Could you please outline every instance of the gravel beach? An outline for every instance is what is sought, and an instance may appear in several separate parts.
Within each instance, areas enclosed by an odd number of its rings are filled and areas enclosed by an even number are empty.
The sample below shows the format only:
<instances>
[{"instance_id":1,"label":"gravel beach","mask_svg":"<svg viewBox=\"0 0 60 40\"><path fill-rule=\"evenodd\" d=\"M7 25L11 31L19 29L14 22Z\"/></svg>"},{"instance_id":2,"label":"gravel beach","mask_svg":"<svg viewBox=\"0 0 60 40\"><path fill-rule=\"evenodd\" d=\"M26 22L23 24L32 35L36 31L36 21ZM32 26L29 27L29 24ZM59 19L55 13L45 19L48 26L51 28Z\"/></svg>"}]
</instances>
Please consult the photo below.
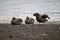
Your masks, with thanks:
<instances>
[{"instance_id":1,"label":"gravel beach","mask_svg":"<svg viewBox=\"0 0 60 40\"><path fill-rule=\"evenodd\" d=\"M4 24L0 24L0 40L60 40L60 24L40 24L42 25L36 24L26 24L18 25Z\"/></svg>"}]
</instances>

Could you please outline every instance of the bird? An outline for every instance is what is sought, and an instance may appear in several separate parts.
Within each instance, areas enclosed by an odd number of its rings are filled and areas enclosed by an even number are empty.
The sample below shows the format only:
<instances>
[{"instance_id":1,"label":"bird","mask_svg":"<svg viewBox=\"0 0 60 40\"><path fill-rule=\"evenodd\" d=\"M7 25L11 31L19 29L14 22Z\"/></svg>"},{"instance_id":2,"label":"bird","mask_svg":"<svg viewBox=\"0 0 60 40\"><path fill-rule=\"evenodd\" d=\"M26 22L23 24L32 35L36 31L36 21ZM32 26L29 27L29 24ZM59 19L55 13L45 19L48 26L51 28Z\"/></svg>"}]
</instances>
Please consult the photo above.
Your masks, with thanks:
<instances>
[{"instance_id":1,"label":"bird","mask_svg":"<svg viewBox=\"0 0 60 40\"><path fill-rule=\"evenodd\" d=\"M29 18L28 15L25 20L25 24L34 24L35 20L33 18Z\"/></svg>"},{"instance_id":2,"label":"bird","mask_svg":"<svg viewBox=\"0 0 60 40\"><path fill-rule=\"evenodd\" d=\"M42 23L46 22L47 21L48 21L46 18L50 19L48 15L46 14L40 15L42 14L36 13L34 13L33 16L35 16L37 21L37 22Z\"/></svg>"},{"instance_id":3,"label":"bird","mask_svg":"<svg viewBox=\"0 0 60 40\"><path fill-rule=\"evenodd\" d=\"M14 25L18 25L22 24L23 20L20 18L18 18L12 17L11 24Z\"/></svg>"}]
</instances>

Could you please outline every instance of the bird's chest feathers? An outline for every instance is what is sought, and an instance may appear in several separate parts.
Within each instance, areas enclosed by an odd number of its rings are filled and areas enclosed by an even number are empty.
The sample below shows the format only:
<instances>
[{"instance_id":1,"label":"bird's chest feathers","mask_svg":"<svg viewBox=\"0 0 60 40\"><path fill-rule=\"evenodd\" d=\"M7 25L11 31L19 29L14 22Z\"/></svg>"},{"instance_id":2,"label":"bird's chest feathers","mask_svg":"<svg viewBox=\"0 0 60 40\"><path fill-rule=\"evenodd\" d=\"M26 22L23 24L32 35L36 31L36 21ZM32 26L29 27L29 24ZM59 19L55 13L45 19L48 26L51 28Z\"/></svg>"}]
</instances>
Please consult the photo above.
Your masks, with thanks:
<instances>
[{"instance_id":1,"label":"bird's chest feathers","mask_svg":"<svg viewBox=\"0 0 60 40\"><path fill-rule=\"evenodd\" d=\"M41 22L41 17L37 16L36 19L38 22L40 20Z\"/></svg>"}]
</instances>

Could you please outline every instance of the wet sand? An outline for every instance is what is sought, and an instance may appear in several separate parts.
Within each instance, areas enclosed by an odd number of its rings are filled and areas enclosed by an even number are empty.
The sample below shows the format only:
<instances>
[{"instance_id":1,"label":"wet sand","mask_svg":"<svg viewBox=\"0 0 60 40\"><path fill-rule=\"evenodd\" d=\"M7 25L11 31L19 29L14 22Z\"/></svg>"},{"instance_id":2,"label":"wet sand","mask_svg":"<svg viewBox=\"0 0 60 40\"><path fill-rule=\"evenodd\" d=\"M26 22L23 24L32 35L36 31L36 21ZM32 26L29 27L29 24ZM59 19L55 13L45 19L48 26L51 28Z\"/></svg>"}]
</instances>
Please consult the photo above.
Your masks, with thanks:
<instances>
[{"instance_id":1,"label":"wet sand","mask_svg":"<svg viewBox=\"0 0 60 40\"><path fill-rule=\"evenodd\" d=\"M0 40L60 40L60 24L53 24L49 23L51 24L40 24L42 25L36 24L26 24L18 25L4 24L0 24Z\"/></svg>"}]
</instances>

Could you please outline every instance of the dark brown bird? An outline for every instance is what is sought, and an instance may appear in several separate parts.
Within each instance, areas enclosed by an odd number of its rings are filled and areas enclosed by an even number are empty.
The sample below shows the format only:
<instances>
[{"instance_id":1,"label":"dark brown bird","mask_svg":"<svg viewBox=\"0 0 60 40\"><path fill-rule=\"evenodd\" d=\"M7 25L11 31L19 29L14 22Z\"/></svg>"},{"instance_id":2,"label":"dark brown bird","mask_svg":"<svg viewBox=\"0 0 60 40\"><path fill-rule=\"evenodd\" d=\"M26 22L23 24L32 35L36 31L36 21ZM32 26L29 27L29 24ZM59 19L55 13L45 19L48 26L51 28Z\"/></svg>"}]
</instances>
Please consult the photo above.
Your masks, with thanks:
<instances>
[{"instance_id":1,"label":"dark brown bird","mask_svg":"<svg viewBox=\"0 0 60 40\"><path fill-rule=\"evenodd\" d=\"M25 22L25 24L32 24L36 21L32 18L26 17Z\"/></svg>"},{"instance_id":2,"label":"dark brown bird","mask_svg":"<svg viewBox=\"0 0 60 40\"><path fill-rule=\"evenodd\" d=\"M36 18L37 22L42 23L46 22L47 21L48 21L46 18L50 19L47 14L40 15L39 13L36 13L32 15L37 17Z\"/></svg>"},{"instance_id":3,"label":"dark brown bird","mask_svg":"<svg viewBox=\"0 0 60 40\"><path fill-rule=\"evenodd\" d=\"M23 20L20 18L18 18L12 17L11 24L14 25L18 25L22 24Z\"/></svg>"}]
</instances>

